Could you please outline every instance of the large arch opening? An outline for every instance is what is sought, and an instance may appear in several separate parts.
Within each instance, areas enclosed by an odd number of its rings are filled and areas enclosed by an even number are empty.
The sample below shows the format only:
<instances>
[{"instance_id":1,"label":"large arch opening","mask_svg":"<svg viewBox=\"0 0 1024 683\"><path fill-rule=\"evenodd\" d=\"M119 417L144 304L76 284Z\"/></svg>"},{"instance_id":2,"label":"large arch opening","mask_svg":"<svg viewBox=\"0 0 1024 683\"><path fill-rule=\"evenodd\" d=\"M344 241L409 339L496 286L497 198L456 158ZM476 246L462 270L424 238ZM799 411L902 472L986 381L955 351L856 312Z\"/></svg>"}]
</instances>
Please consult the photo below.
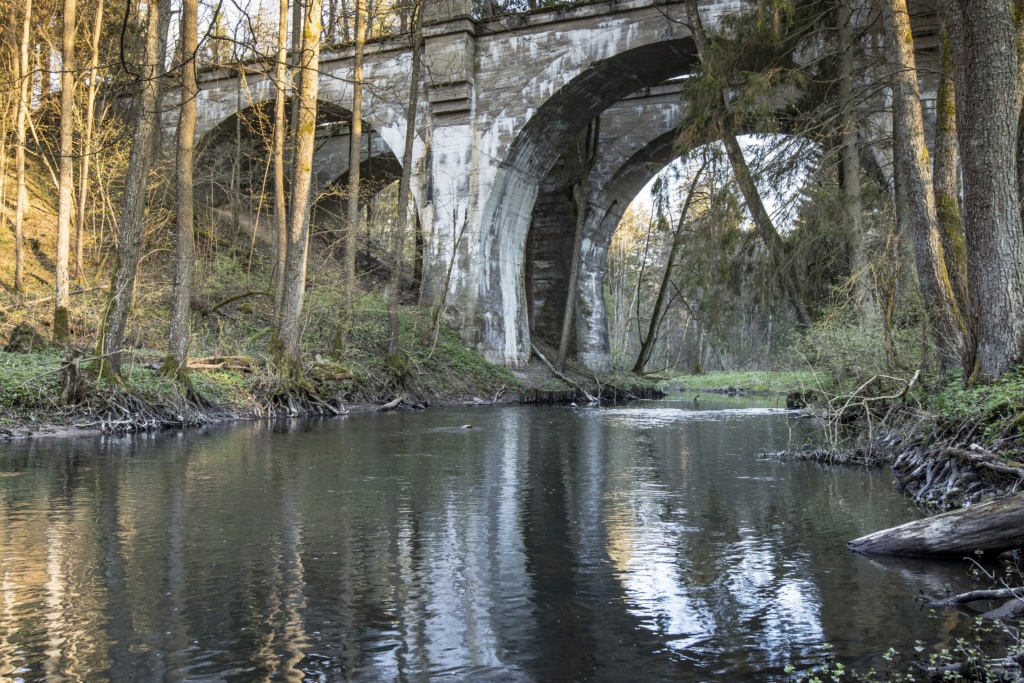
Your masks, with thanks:
<instances>
[{"instance_id":1,"label":"large arch opening","mask_svg":"<svg viewBox=\"0 0 1024 683\"><path fill-rule=\"evenodd\" d=\"M688 73L697 60L695 47L691 38L685 37L641 46L596 63L557 92L534 114L513 143L496 173L494 186L481 215L481 245L485 263L480 289L481 310L477 318L476 344L490 360L514 366L524 365L530 355L530 332L523 275L526 241L539 187L573 139L604 110L632 93Z\"/></svg>"},{"instance_id":2,"label":"large arch opening","mask_svg":"<svg viewBox=\"0 0 1024 683\"><path fill-rule=\"evenodd\" d=\"M273 244L274 217L272 140L274 101L266 101L243 109L225 118L202 137L197 146L196 176L196 198L214 230L234 242L241 232L254 245L259 241L266 245ZM316 147L314 154L310 228L311 250L326 260L342 260L348 223L348 184L350 179L351 111L332 102L320 100L317 107ZM360 155L360 223L358 235L357 272L367 285L378 284L389 277L390 270L384 255L389 254L397 217L397 185L402 171L400 159L373 125L364 118ZM421 268L416 239L408 239L407 261L416 267L406 283L411 291ZM291 103L286 103L286 119L291 119Z\"/></svg>"}]
</instances>

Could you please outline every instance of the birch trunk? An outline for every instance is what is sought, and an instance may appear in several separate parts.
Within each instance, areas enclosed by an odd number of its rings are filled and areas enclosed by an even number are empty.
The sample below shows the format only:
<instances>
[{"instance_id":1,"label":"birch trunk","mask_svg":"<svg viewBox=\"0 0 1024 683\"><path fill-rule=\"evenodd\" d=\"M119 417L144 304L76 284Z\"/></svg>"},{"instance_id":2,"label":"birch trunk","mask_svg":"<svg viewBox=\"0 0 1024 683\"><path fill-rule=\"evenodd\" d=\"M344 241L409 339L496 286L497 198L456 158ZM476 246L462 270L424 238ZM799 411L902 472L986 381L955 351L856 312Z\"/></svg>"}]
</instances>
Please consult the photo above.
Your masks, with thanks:
<instances>
[{"instance_id":1,"label":"birch trunk","mask_svg":"<svg viewBox=\"0 0 1024 683\"><path fill-rule=\"evenodd\" d=\"M135 121L118 232L118 248L110 295L100 334L97 352L101 374L120 376L122 350L127 322L131 309L141 251L147 180L150 167L158 99L158 77L162 60L159 54L161 13L169 11L169 0L161 0L150 5L147 19L144 60L140 67L142 85L137 102L138 111Z\"/></svg>"},{"instance_id":2,"label":"birch trunk","mask_svg":"<svg viewBox=\"0 0 1024 683\"><path fill-rule=\"evenodd\" d=\"M174 363L172 376L181 377L187 372L186 363L190 337L190 310L191 288L195 255L194 239L193 174L194 144L198 90L196 61L198 48L198 0L183 0L181 11L180 30L181 78L182 100L177 132L176 181L176 202L175 270L169 331L169 363Z\"/></svg>"},{"instance_id":3,"label":"birch trunk","mask_svg":"<svg viewBox=\"0 0 1024 683\"><path fill-rule=\"evenodd\" d=\"M16 173L15 250L15 266L14 289L17 293L24 293L24 221L28 206L28 199L26 183L25 152L27 137L27 124L29 105L29 89L31 82L29 54L31 31L32 0L25 0L19 63L20 93L17 120Z\"/></svg>"},{"instance_id":4,"label":"birch trunk","mask_svg":"<svg viewBox=\"0 0 1024 683\"><path fill-rule=\"evenodd\" d=\"M61 90L60 163L58 191L58 211L55 274L55 302L53 326L54 342L65 346L70 340L70 320L68 307L70 302L69 271L70 241L71 224L75 208L73 195L74 173L73 163L74 103L75 80L74 75L74 52L76 21L76 0L63 0L63 11Z\"/></svg>"},{"instance_id":5,"label":"birch trunk","mask_svg":"<svg viewBox=\"0 0 1024 683\"><path fill-rule=\"evenodd\" d=\"M95 110L98 87L97 78L99 59L99 43L101 38L104 7L104 0L98 0L92 34L88 93L87 97L85 130L82 143L76 231L76 280L85 281L84 260L84 228L89 182L89 171L92 153L92 138L95 119Z\"/></svg>"},{"instance_id":6,"label":"birch trunk","mask_svg":"<svg viewBox=\"0 0 1024 683\"><path fill-rule=\"evenodd\" d=\"M277 63L275 67L275 85L276 89L272 153L274 169L275 225L273 229L275 258L273 271L274 315L275 323L279 320L284 288L284 272L287 253L288 234L287 225L287 207L285 193L285 169L284 146L286 130L287 67L288 15L288 0L280 0Z\"/></svg>"},{"instance_id":7,"label":"birch trunk","mask_svg":"<svg viewBox=\"0 0 1024 683\"><path fill-rule=\"evenodd\" d=\"M940 235L933 188L931 165L925 143L923 121L910 23L905 0L884 0L882 7L890 60L894 70L892 78L893 104L893 127L899 131L894 137L894 153L897 173L902 179L905 199L906 223L910 230L919 282L941 370L951 370L961 366L964 359L964 340L962 322L948 274Z\"/></svg>"},{"instance_id":8,"label":"birch trunk","mask_svg":"<svg viewBox=\"0 0 1024 683\"><path fill-rule=\"evenodd\" d=\"M286 373L295 375L301 363L301 316L303 308L306 277L309 225L308 226L313 154L315 145L319 58L321 38L322 0L308 0L303 24L302 43L298 65L302 72L297 100L293 105L298 108L297 125L294 132L295 138L294 173L289 217L287 253L284 276L284 293L279 321L272 349L277 362Z\"/></svg>"},{"instance_id":9,"label":"birch trunk","mask_svg":"<svg viewBox=\"0 0 1024 683\"><path fill-rule=\"evenodd\" d=\"M1018 58L1011 4L1005 0L946 0L946 15L953 52L959 125L957 130L963 175L963 224L968 257L967 270L971 292L972 328L976 342L974 370L981 379L998 378L1020 361L1024 337L1024 237L1021 224L1016 163L1019 114L1016 97Z\"/></svg>"},{"instance_id":10,"label":"birch trunk","mask_svg":"<svg viewBox=\"0 0 1024 683\"><path fill-rule=\"evenodd\" d=\"M410 79L410 94L406 114L406 128L402 164L402 171L399 183L398 200L398 212L393 250L391 282L389 293L389 323L388 356L396 356L399 351L399 332L398 309L400 297L406 232L408 228L412 170L421 65L420 45L422 20L422 8L414 6L413 30L410 38L412 53L412 61Z\"/></svg>"},{"instance_id":11,"label":"birch trunk","mask_svg":"<svg viewBox=\"0 0 1024 683\"><path fill-rule=\"evenodd\" d=\"M363 56L365 39L366 9L365 0L355 0L356 13L355 20L355 49L352 82L353 98L350 132L350 142L348 198L344 269L345 310L336 345L336 352L344 353L348 335L354 323L356 292L355 262L360 215L359 193L362 138L362 119Z\"/></svg>"}]
</instances>

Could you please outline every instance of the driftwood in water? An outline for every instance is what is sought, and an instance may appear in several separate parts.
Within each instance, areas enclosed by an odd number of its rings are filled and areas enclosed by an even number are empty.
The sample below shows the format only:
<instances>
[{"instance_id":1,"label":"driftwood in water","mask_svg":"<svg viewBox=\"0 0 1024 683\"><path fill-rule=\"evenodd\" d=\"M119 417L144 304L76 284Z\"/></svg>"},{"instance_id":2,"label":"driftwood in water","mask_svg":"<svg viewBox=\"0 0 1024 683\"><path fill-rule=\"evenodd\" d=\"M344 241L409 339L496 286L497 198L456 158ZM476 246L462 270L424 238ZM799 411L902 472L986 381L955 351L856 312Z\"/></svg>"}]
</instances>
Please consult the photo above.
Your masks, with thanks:
<instances>
[{"instance_id":1,"label":"driftwood in water","mask_svg":"<svg viewBox=\"0 0 1024 683\"><path fill-rule=\"evenodd\" d=\"M1024 494L1015 494L986 503L945 513L874 533L852 541L847 546L853 551L865 554L919 556L954 556L971 554L976 551L999 552L1024 547Z\"/></svg>"}]
</instances>

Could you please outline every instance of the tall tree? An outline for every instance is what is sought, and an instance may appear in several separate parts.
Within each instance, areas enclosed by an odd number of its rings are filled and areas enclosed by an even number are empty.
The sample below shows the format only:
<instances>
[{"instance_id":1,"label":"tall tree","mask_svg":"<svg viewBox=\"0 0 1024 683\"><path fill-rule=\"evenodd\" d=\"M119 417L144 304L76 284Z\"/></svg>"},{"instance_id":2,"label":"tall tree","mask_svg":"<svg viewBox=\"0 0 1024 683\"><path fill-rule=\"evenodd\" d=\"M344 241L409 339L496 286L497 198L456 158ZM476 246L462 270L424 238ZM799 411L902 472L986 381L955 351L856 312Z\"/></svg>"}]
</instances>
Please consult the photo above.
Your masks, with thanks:
<instances>
[{"instance_id":1,"label":"tall tree","mask_svg":"<svg viewBox=\"0 0 1024 683\"><path fill-rule=\"evenodd\" d=\"M98 90L98 73L100 40L102 33L105 0L98 0L94 20L91 44L91 55L89 71L89 82L87 95L85 128L82 141L76 231L76 246L75 259L77 280L84 280L84 228L86 213L86 205L89 187L89 172L92 155L92 139L95 122L95 109Z\"/></svg>"},{"instance_id":2,"label":"tall tree","mask_svg":"<svg viewBox=\"0 0 1024 683\"><path fill-rule=\"evenodd\" d=\"M135 118L118 230L117 260L110 293L97 347L101 373L119 378L121 367L121 355L128 318L131 310L142 245L143 225L147 183L151 162L159 89L158 77L163 61L160 52L160 14L169 11L169 0L160 0L148 6L143 62L139 67L140 90L136 105L137 109Z\"/></svg>"},{"instance_id":3,"label":"tall tree","mask_svg":"<svg viewBox=\"0 0 1024 683\"><path fill-rule=\"evenodd\" d=\"M169 352L165 369L171 371L172 376L183 379L187 378L187 358L190 336L190 304L195 253L194 240L193 180L194 143L198 89L196 63L198 48L198 0L182 0L179 43L181 64L181 107L177 131L176 177L176 202L175 270L169 331Z\"/></svg>"},{"instance_id":4,"label":"tall tree","mask_svg":"<svg viewBox=\"0 0 1024 683\"><path fill-rule=\"evenodd\" d=\"M55 304L53 326L54 340L59 344L67 344L70 340L70 326L69 305L70 301L69 272L70 238L71 224L75 208L73 192L74 177L73 156L75 70L74 50L76 27L76 0L63 0L63 13L61 85L60 162L58 197L58 213L55 270Z\"/></svg>"},{"instance_id":5,"label":"tall tree","mask_svg":"<svg viewBox=\"0 0 1024 683\"><path fill-rule=\"evenodd\" d=\"M1021 360L1024 349L1024 240L1021 222L1016 164L1019 111L1016 97L1018 60L1016 32L1010 3L1005 0L944 0L953 54L957 102L958 134L963 176L963 220L968 259L967 267L972 303L972 327L976 342L974 369L981 378L998 378Z\"/></svg>"},{"instance_id":6,"label":"tall tree","mask_svg":"<svg viewBox=\"0 0 1024 683\"><path fill-rule=\"evenodd\" d=\"M841 149L841 175L847 226L850 232L851 248L851 269L854 279L854 294L857 305L863 308L869 304L870 290L866 249L866 236L863 228L860 160L854 91L854 45L852 15L849 0L839 0L836 17L839 54L839 70Z\"/></svg>"},{"instance_id":7,"label":"tall tree","mask_svg":"<svg viewBox=\"0 0 1024 683\"><path fill-rule=\"evenodd\" d=\"M284 274L288 240L287 209L285 190L285 162L284 147L286 131L288 12L288 0L279 0L277 59L275 67L275 102L272 153L274 172L275 224L273 230L274 258L273 281L275 322L279 319L284 289Z\"/></svg>"},{"instance_id":8,"label":"tall tree","mask_svg":"<svg viewBox=\"0 0 1024 683\"><path fill-rule=\"evenodd\" d=\"M764 205L752 174L736 135L735 126L726 108L723 94L718 89L716 96L714 119L718 134L724 145L737 182L753 220L755 228L766 248L777 272L777 276L793 307L799 326L806 327L811 324L811 317L797 287L793 266L786 252L784 243ZM698 0L687 0L687 12L690 25L701 61L707 69L709 65L709 44L699 13Z\"/></svg>"},{"instance_id":9,"label":"tall tree","mask_svg":"<svg viewBox=\"0 0 1024 683\"><path fill-rule=\"evenodd\" d=\"M352 81L353 99L350 130L348 198L344 270L345 308L336 346L339 353L344 351L348 335L354 323L356 294L355 264L357 244L357 236L361 215L359 196L362 137L363 56L366 31L366 0L355 0L355 49Z\"/></svg>"},{"instance_id":10,"label":"tall tree","mask_svg":"<svg viewBox=\"0 0 1024 683\"><path fill-rule=\"evenodd\" d=\"M419 99L419 83L421 67L421 46L422 8L418 1L413 7L412 31L410 37L412 57L409 98L406 113L406 126L402 164L402 171L399 183L398 202L398 211L392 257L392 269L389 293L389 322L388 355L392 357L398 356L399 348L398 304L400 300L406 232L408 228L412 168L418 103Z\"/></svg>"},{"instance_id":11,"label":"tall tree","mask_svg":"<svg viewBox=\"0 0 1024 683\"><path fill-rule=\"evenodd\" d=\"M28 198L26 180L26 154L27 128L29 112L29 90L31 82L29 55L31 32L32 0L26 0L24 5L18 74L20 91L17 119L16 172L15 251L15 267L14 290L19 293L24 292L24 221L28 206Z\"/></svg>"},{"instance_id":12,"label":"tall tree","mask_svg":"<svg viewBox=\"0 0 1024 683\"><path fill-rule=\"evenodd\" d=\"M948 274L940 235L933 190L931 165L926 148L912 34L905 0L884 0L882 6L889 58L893 71L892 75L894 144L896 171L902 181L906 224L910 229L918 278L941 368L947 371L959 367L963 360L964 344L963 325Z\"/></svg>"},{"instance_id":13,"label":"tall tree","mask_svg":"<svg viewBox=\"0 0 1024 683\"><path fill-rule=\"evenodd\" d=\"M296 376L301 360L301 316L303 308L306 277L309 225L309 213L313 155L315 146L319 58L321 39L322 0L309 0L306 7L298 66L301 72L299 91L293 106L298 107L297 125L294 130L295 142L294 167L283 297L280 317L274 337L272 350L279 367L287 373Z\"/></svg>"}]
</instances>

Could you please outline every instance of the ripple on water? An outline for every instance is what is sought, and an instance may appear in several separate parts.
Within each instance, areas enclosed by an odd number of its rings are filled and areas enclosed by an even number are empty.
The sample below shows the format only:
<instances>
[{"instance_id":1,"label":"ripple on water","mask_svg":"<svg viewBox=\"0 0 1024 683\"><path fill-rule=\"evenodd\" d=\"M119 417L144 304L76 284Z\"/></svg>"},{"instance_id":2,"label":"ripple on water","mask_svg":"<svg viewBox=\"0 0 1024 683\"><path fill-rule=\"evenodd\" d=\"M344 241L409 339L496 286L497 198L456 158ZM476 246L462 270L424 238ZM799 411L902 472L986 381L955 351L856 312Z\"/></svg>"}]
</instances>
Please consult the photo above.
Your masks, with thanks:
<instances>
[{"instance_id":1,"label":"ripple on water","mask_svg":"<svg viewBox=\"0 0 1024 683\"><path fill-rule=\"evenodd\" d=\"M643 428L665 426L679 423L702 422L718 422L742 420L755 417L776 415L799 414L799 412L786 409L762 407L738 408L729 408L706 410L682 408L648 407L639 407L635 408L612 408L580 412L589 416L620 426Z\"/></svg>"}]
</instances>

